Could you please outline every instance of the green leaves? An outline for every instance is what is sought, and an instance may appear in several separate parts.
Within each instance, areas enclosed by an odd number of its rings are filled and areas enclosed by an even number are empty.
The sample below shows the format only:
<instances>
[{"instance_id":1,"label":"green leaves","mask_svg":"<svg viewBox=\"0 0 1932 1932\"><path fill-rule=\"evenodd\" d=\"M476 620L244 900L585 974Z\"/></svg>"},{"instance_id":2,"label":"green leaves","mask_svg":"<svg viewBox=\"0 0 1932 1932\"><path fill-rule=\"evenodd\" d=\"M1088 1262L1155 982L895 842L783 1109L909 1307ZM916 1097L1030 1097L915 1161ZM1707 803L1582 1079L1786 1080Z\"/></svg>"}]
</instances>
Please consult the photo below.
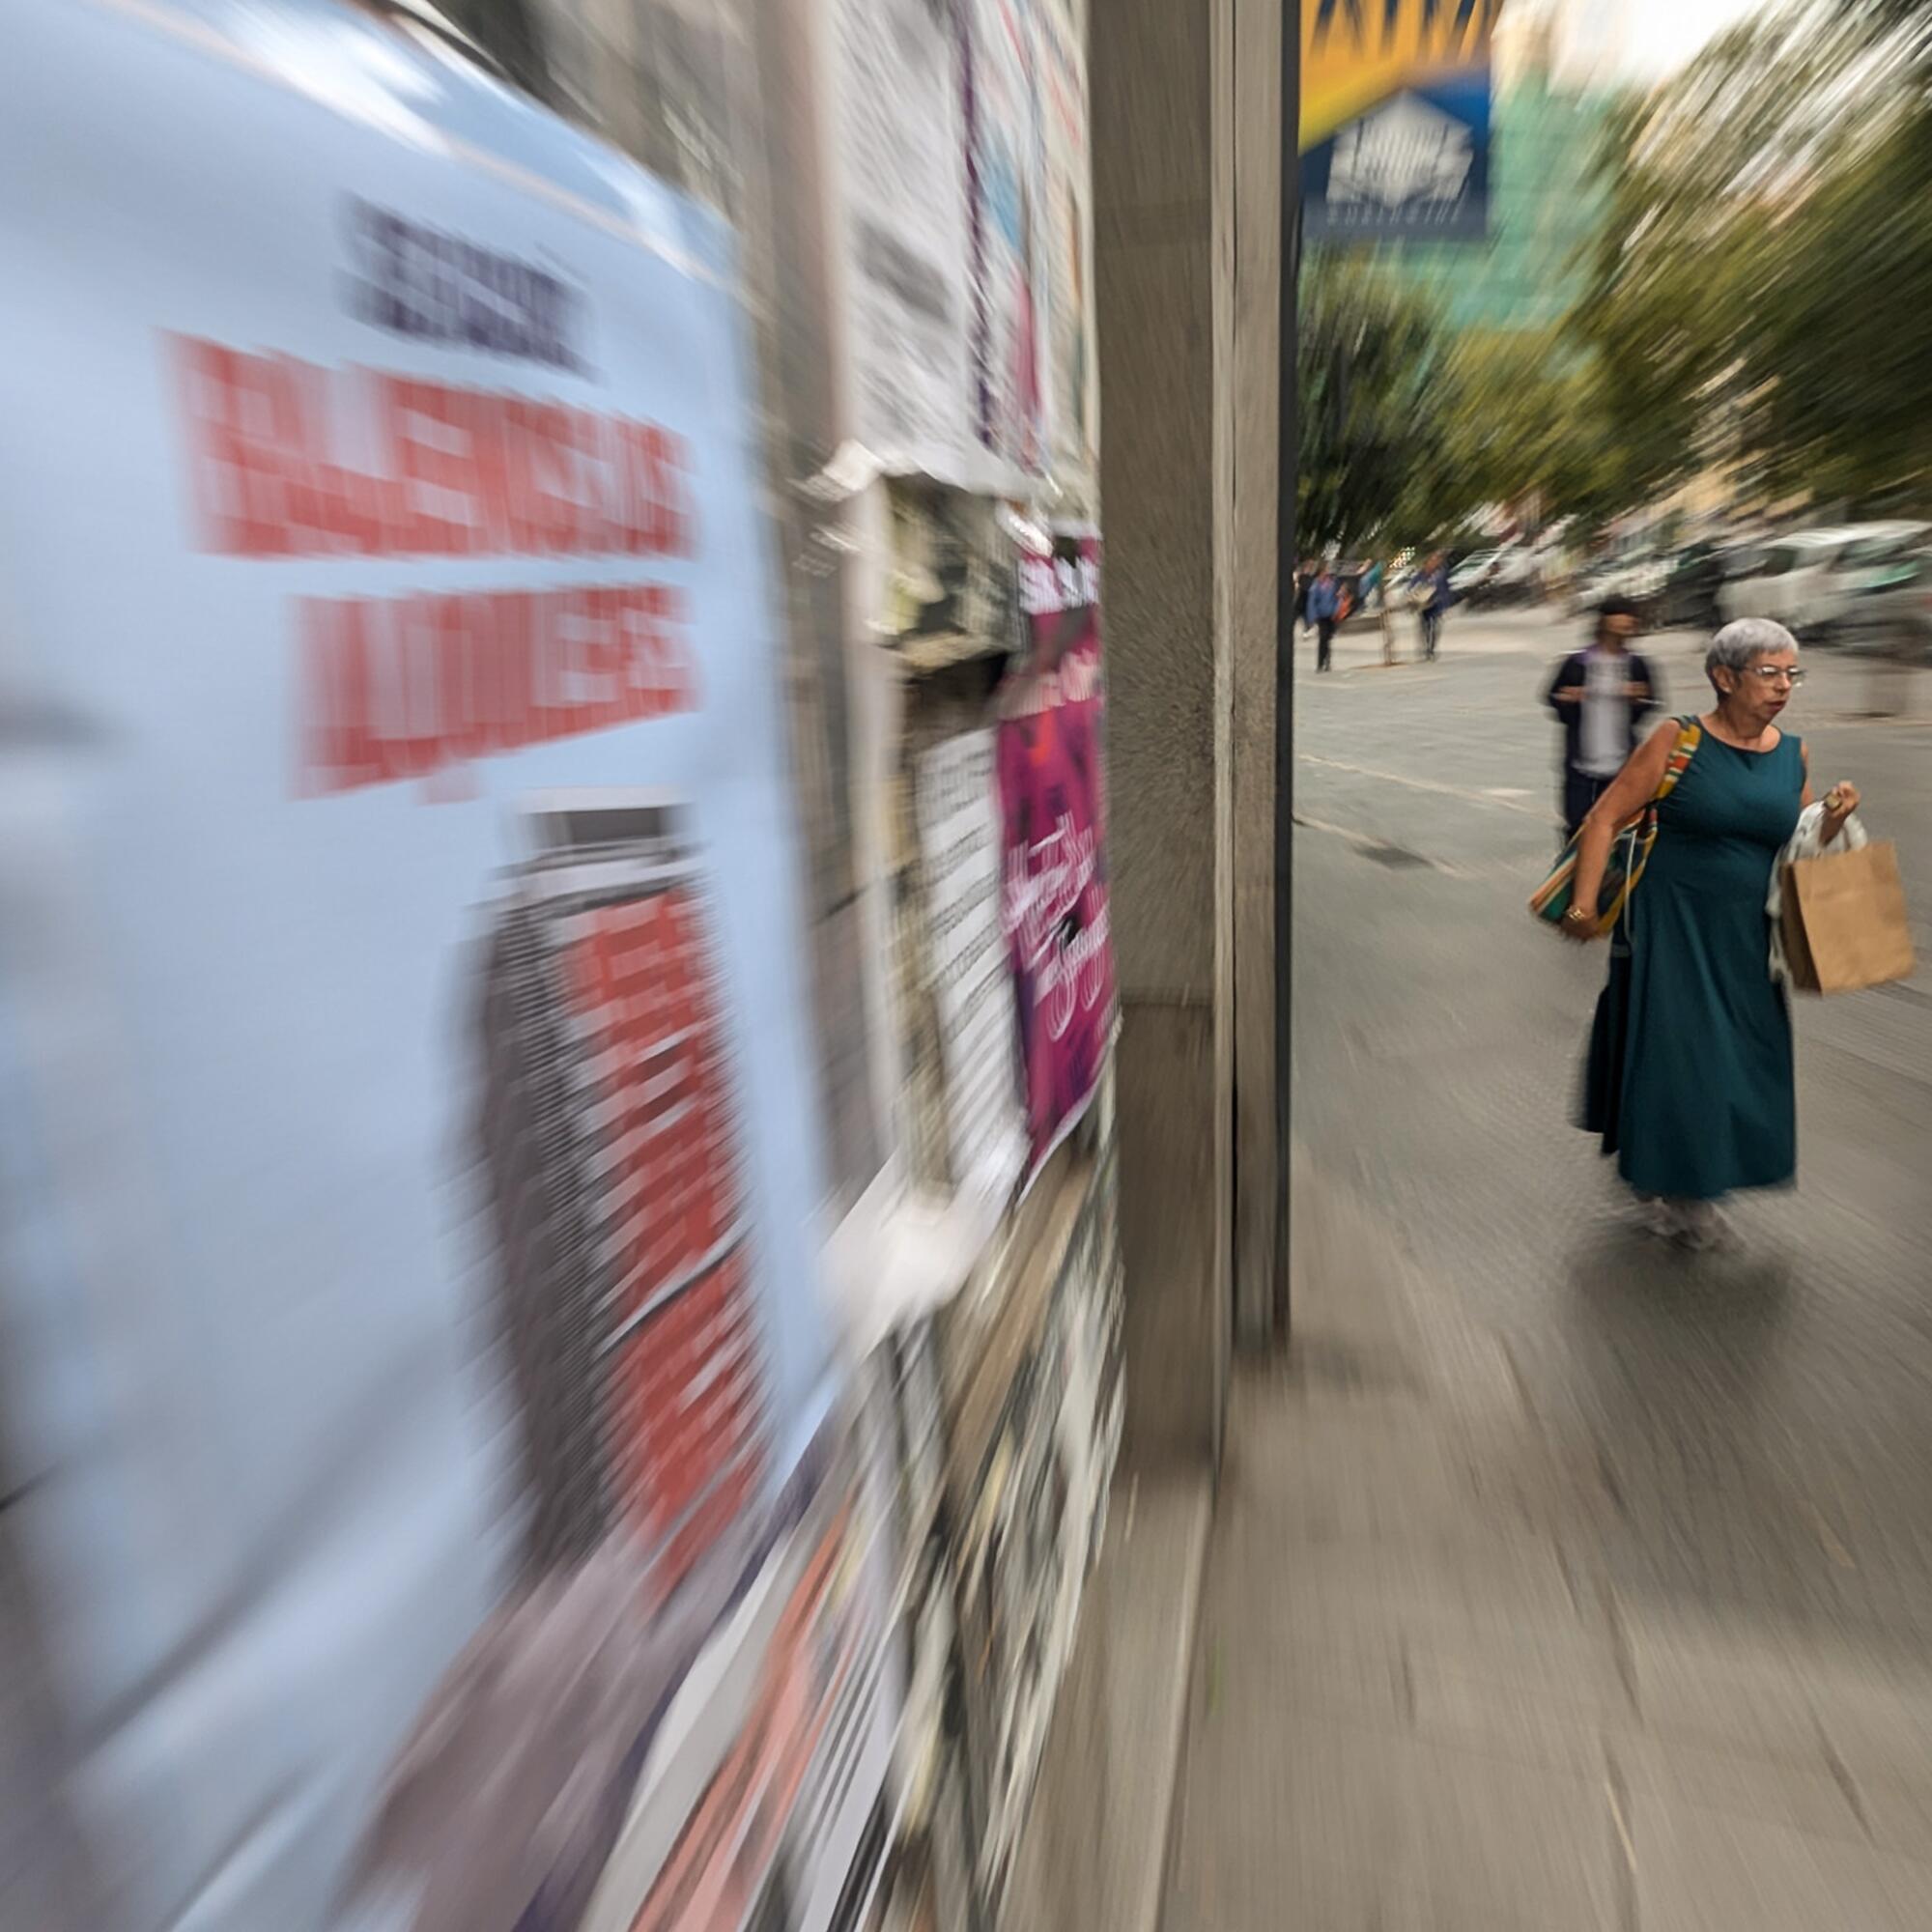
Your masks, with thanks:
<instances>
[{"instance_id":1,"label":"green leaves","mask_svg":"<svg viewBox=\"0 0 1932 1932\"><path fill-rule=\"evenodd\" d=\"M1364 544L1387 530L1413 473L1434 464L1441 434L1432 374L1440 359L1440 320L1433 305L1356 256L1312 250L1301 279L1299 317L1299 408L1298 540L1304 551Z\"/></svg>"},{"instance_id":2,"label":"green leaves","mask_svg":"<svg viewBox=\"0 0 1932 1932\"><path fill-rule=\"evenodd\" d=\"M1916 493L1925 484L1928 453L1916 446L1932 360L1932 140L1924 88L1928 9L1883 0L1809 0L1732 31L1676 79L1620 120L1609 153L1610 212L1571 332L1598 360L1630 426L1628 487L1654 490L1720 460L1760 497L1861 501Z\"/></svg>"},{"instance_id":3,"label":"green leaves","mask_svg":"<svg viewBox=\"0 0 1932 1932\"><path fill-rule=\"evenodd\" d=\"M1451 333L1431 300L1365 255L1312 250L1301 283L1301 527L1304 547L1429 540L1480 507L1536 497L1547 518L1577 517L1587 526L1658 500L1699 472L1726 472L1741 497L1890 509L1932 499L1932 0L1791 0L1726 33L1670 83L1611 112L1600 165L1605 206L1570 315L1556 329ZM1574 258L1547 263L1552 287L1576 270Z\"/></svg>"}]
</instances>

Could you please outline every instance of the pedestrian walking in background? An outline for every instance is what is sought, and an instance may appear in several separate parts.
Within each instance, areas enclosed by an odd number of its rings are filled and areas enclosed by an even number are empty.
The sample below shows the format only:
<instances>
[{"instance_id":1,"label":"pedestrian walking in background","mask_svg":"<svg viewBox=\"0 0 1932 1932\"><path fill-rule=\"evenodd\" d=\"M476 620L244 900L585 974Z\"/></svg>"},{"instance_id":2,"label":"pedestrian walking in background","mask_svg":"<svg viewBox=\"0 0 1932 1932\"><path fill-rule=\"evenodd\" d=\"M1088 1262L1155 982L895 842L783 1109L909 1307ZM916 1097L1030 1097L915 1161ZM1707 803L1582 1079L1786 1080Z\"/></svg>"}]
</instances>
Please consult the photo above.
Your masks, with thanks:
<instances>
[{"instance_id":1,"label":"pedestrian walking in background","mask_svg":"<svg viewBox=\"0 0 1932 1932\"><path fill-rule=\"evenodd\" d=\"M1420 586L1421 625L1423 655L1427 661L1436 658L1444 614L1453 600L1446 561L1441 553L1431 554L1425 567Z\"/></svg>"},{"instance_id":2,"label":"pedestrian walking in background","mask_svg":"<svg viewBox=\"0 0 1932 1932\"><path fill-rule=\"evenodd\" d=\"M1387 566L1380 560L1371 562L1368 583L1373 587L1374 605L1380 630L1383 665L1391 668L1396 663L1395 637L1392 610L1392 582Z\"/></svg>"},{"instance_id":3,"label":"pedestrian walking in background","mask_svg":"<svg viewBox=\"0 0 1932 1932\"><path fill-rule=\"evenodd\" d=\"M1546 700L1564 729L1560 804L1565 842L1573 838L1595 804L1622 769L1636 747L1641 723L1660 701L1657 682L1650 664L1630 645L1641 623L1636 607L1631 600L1610 597L1599 609L1593 643L1562 660L1546 691Z\"/></svg>"},{"instance_id":4,"label":"pedestrian walking in background","mask_svg":"<svg viewBox=\"0 0 1932 1932\"><path fill-rule=\"evenodd\" d=\"M1359 608L1366 613L1373 613L1378 622L1381 634L1383 661L1385 666L1394 664L1393 639L1390 624L1388 573L1382 560L1370 558L1361 576Z\"/></svg>"},{"instance_id":5,"label":"pedestrian walking in background","mask_svg":"<svg viewBox=\"0 0 1932 1932\"><path fill-rule=\"evenodd\" d=\"M1324 562L1309 588L1307 605L1309 620L1315 625L1318 639L1317 672L1326 672L1331 667L1332 642L1340 610L1340 588L1331 567Z\"/></svg>"},{"instance_id":6,"label":"pedestrian walking in background","mask_svg":"<svg viewBox=\"0 0 1932 1932\"><path fill-rule=\"evenodd\" d=\"M1660 1232L1690 1246L1707 1246L1719 1231L1717 1203L1735 1189L1782 1185L1796 1177L1796 1117L1792 1030L1785 989L1772 975L1767 902L1774 867L1813 795L1804 746L1778 723L1803 675L1793 636L1771 619L1734 621L1717 633L1705 657L1715 708L1658 727L1601 796L1581 828L1566 933L1581 941L1600 936L1595 910L1617 827L1656 799L1676 753L1682 775L1657 805L1659 829L1649 861L1616 925L1609 976L1593 1033L1583 1125L1598 1133ZM1839 782L1824 799L1823 842L1834 841L1860 800L1855 786Z\"/></svg>"},{"instance_id":7,"label":"pedestrian walking in background","mask_svg":"<svg viewBox=\"0 0 1932 1932\"><path fill-rule=\"evenodd\" d=\"M1304 560L1297 565L1295 575L1295 620L1306 630L1310 625L1308 607L1309 594L1314 576L1314 566L1310 561Z\"/></svg>"}]
</instances>

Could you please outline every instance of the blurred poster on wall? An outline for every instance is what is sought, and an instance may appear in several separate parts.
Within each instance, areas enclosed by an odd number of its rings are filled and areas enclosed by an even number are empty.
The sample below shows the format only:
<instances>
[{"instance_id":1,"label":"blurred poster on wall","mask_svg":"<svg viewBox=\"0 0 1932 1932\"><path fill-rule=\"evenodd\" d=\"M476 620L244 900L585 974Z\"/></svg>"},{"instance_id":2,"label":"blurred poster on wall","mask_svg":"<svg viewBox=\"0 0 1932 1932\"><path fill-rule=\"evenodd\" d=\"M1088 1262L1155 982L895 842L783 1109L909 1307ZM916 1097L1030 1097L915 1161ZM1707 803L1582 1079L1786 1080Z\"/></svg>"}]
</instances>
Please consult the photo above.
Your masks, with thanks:
<instances>
[{"instance_id":1,"label":"blurred poster on wall","mask_svg":"<svg viewBox=\"0 0 1932 1932\"><path fill-rule=\"evenodd\" d=\"M973 345L974 421L980 447L994 462L1025 476L1038 473L1045 461L1047 324L1045 225L1048 218L1045 123L1035 0L968 0L971 26L967 81L968 166L975 305Z\"/></svg>"},{"instance_id":2,"label":"blurred poster on wall","mask_svg":"<svg viewBox=\"0 0 1932 1932\"><path fill-rule=\"evenodd\" d=\"M1047 199L1043 224L1049 288L1047 352L1050 452L1053 469L1062 476L1092 477L1097 470L1098 414L1098 365L1094 343L1092 179L1085 49L1085 8L1076 0L1040 0L1035 14L1040 36L1042 94L1047 161Z\"/></svg>"},{"instance_id":3,"label":"blurred poster on wall","mask_svg":"<svg viewBox=\"0 0 1932 1932\"><path fill-rule=\"evenodd\" d=\"M823 19L834 191L833 246L846 437L864 446L878 470L986 493L1016 492L1048 466L1053 222L1063 219L1049 184L1048 91L1037 0L826 0Z\"/></svg>"},{"instance_id":4,"label":"blurred poster on wall","mask_svg":"<svg viewBox=\"0 0 1932 1932\"><path fill-rule=\"evenodd\" d=\"M1491 42L1502 0L1466 0L1453 8L1436 0L1394 0L1368 8L1348 0L1300 0L1302 32L1300 134L1304 234L1311 240L1482 240L1488 228L1492 104Z\"/></svg>"},{"instance_id":5,"label":"blurred poster on wall","mask_svg":"<svg viewBox=\"0 0 1932 1932\"><path fill-rule=\"evenodd\" d=\"M996 653L1011 634L1014 613L1011 548L995 502L961 491L936 488L919 479L896 479L887 487L890 529L882 613L874 634L917 670L938 669L966 658Z\"/></svg>"},{"instance_id":6,"label":"blurred poster on wall","mask_svg":"<svg viewBox=\"0 0 1932 1932\"><path fill-rule=\"evenodd\" d=\"M966 181L965 0L828 0L837 279L841 310L840 366L846 371L846 429L889 473L921 472L962 487L972 481L975 436L971 375L975 320Z\"/></svg>"},{"instance_id":7,"label":"blurred poster on wall","mask_svg":"<svg viewBox=\"0 0 1932 1932\"><path fill-rule=\"evenodd\" d=\"M1003 836L1003 918L1013 978L1033 1171L1083 1116L1096 1090L1118 1017L1109 918L1100 617L1100 540L1093 529L1066 527L1054 531L1052 554L1027 554L1020 561L1020 597L1028 654L1000 691L997 753Z\"/></svg>"},{"instance_id":8,"label":"blurred poster on wall","mask_svg":"<svg viewBox=\"0 0 1932 1932\"><path fill-rule=\"evenodd\" d=\"M769 1772L753 1851L793 1873L773 1925L828 1923L827 1887L797 1848L791 1802L840 1843L868 1809L884 1678L816 1266L819 1173L781 699L731 235L708 213L429 43L327 0L129 8L79 0L19 20L1 75L0 587L12 747L0 774L0 1458L57 1691L66 1792L99 1891L87 1932L544 1932L578 1926L644 1787L709 1804L721 1765ZM753 1858L721 1887L704 1834L658 1805L664 1861L632 1857L629 1918L691 1880L699 1903L637 1922L736 1926L724 1899L773 1895ZM740 1701L692 1700L694 1670Z\"/></svg>"},{"instance_id":9,"label":"blurred poster on wall","mask_svg":"<svg viewBox=\"0 0 1932 1932\"><path fill-rule=\"evenodd\" d=\"M943 737L919 754L913 777L913 799L922 867L930 980L940 1065L946 1174L951 1183L1003 1202L1025 1166L1026 1147L1019 1103L1017 1035L1002 907L1002 823L996 785L996 732L988 727Z\"/></svg>"},{"instance_id":10,"label":"blurred poster on wall","mask_svg":"<svg viewBox=\"0 0 1932 1932\"><path fill-rule=\"evenodd\" d=\"M834 1462L806 1509L678 1691L644 1751L618 1839L583 1918L557 1920L575 1932L686 1932L686 1928L810 1927L845 1932L879 1881L887 1853L884 1789L905 1694L898 1650L885 1621L893 1593L890 1482L864 1450L876 1411L854 1415L838 1435Z\"/></svg>"},{"instance_id":11,"label":"blurred poster on wall","mask_svg":"<svg viewBox=\"0 0 1932 1932\"><path fill-rule=\"evenodd\" d=\"M949 1549L955 1575L965 1760L975 1830L974 1877L986 1921L997 1924L1013 1855L1020 1840L1106 1509L1121 1431L1120 1328L1122 1300L1112 1180L1078 1163L1061 1178L1045 1229L1028 1259L1006 1320L1019 1358L990 1415L966 1403L950 1453L961 1523Z\"/></svg>"}]
</instances>

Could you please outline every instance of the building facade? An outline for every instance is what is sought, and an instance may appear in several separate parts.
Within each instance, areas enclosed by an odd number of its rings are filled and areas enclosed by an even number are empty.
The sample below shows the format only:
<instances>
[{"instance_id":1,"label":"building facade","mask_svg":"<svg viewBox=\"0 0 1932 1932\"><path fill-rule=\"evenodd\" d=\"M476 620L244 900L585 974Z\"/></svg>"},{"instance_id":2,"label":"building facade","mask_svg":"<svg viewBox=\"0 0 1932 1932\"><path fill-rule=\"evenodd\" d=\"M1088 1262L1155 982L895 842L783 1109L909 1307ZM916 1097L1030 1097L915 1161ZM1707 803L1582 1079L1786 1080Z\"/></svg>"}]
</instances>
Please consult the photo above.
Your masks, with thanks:
<instances>
[{"instance_id":1,"label":"building facade","mask_svg":"<svg viewBox=\"0 0 1932 1932\"><path fill-rule=\"evenodd\" d=\"M1545 42L1499 65L1494 134L1491 231L1488 242L1411 243L1387 249L1388 266L1403 279L1427 288L1442 301L1449 326L1462 330L1544 330L1557 326L1581 296L1588 250L1602 230L1606 195L1597 165L1616 96L1606 88L1567 77Z\"/></svg>"}]
</instances>

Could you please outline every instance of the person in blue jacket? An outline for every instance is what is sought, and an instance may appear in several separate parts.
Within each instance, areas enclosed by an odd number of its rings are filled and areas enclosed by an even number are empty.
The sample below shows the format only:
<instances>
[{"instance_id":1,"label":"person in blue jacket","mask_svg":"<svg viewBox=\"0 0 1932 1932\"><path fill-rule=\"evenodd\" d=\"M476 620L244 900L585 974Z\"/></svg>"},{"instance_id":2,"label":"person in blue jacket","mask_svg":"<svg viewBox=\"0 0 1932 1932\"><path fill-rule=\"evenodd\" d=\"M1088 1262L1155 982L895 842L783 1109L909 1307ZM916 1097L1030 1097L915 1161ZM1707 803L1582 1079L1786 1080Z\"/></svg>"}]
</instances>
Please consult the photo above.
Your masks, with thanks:
<instances>
[{"instance_id":1,"label":"person in blue jacket","mask_svg":"<svg viewBox=\"0 0 1932 1932\"><path fill-rule=\"evenodd\" d=\"M1442 554L1436 552L1429 559L1421 579L1421 629L1424 659L1433 661L1437 655L1443 618L1453 600L1449 569Z\"/></svg>"},{"instance_id":2,"label":"person in blue jacket","mask_svg":"<svg viewBox=\"0 0 1932 1932\"><path fill-rule=\"evenodd\" d=\"M1547 689L1546 701L1563 727L1563 766L1560 798L1565 841L1572 838L1636 747L1644 721L1660 702L1660 686L1648 661L1630 646L1641 623L1636 606L1628 599L1611 597L1600 605L1593 642L1562 660Z\"/></svg>"},{"instance_id":3,"label":"person in blue jacket","mask_svg":"<svg viewBox=\"0 0 1932 1932\"><path fill-rule=\"evenodd\" d=\"M1318 639L1317 672L1325 672L1331 668L1332 642L1340 609L1340 587L1331 566L1324 560L1308 593L1308 617L1316 628Z\"/></svg>"}]
</instances>

